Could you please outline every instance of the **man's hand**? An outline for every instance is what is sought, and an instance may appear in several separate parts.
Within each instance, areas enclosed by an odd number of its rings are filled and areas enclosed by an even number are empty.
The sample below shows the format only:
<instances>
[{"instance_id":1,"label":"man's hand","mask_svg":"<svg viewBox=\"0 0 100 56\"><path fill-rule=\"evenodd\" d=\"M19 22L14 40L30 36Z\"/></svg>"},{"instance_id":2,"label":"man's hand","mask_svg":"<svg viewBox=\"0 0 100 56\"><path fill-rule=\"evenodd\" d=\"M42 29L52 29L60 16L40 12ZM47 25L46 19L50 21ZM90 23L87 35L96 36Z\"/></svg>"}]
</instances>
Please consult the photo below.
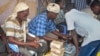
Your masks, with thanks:
<instances>
[{"instance_id":1,"label":"man's hand","mask_svg":"<svg viewBox=\"0 0 100 56\"><path fill-rule=\"evenodd\" d=\"M64 35L61 37L65 40L67 40L67 36L65 35Z\"/></svg>"},{"instance_id":2,"label":"man's hand","mask_svg":"<svg viewBox=\"0 0 100 56\"><path fill-rule=\"evenodd\" d=\"M35 41L34 42L30 42L28 43L29 45L30 46L34 48L39 48L40 44L39 46L39 42Z\"/></svg>"},{"instance_id":3,"label":"man's hand","mask_svg":"<svg viewBox=\"0 0 100 56\"><path fill-rule=\"evenodd\" d=\"M40 39L41 38L35 38L34 41L38 42Z\"/></svg>"},{"instance_id":4,"label":"man's hand","mask_svg":"<svg viewBox=\"0 0 100 56\"><path fill-rule=\"evenodd\" d=\"M78 56L79 52L79 50L76 50L75 56Z\"/></svg>"}]
</instances>

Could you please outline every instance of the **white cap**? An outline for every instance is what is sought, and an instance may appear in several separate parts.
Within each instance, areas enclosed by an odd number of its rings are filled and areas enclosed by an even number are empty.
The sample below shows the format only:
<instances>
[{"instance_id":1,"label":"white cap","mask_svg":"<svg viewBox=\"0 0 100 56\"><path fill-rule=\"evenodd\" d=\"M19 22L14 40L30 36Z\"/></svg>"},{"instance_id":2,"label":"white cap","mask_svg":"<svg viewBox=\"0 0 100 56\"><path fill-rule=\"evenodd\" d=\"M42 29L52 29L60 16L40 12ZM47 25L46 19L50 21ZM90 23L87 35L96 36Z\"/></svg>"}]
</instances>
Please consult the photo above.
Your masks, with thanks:
<instances>
[{"instance_id":1,"label":"white cap","mask_svg":"<svg viewBox=\"0 0 100 56\"><path fill-rule=\"evenodd\" d=\"M13 11L13 13L8 17L11 17L11 19L15 19L17 17L17 13L21 11L23 11L29 9L29 7L26 3L22 2L19 2L15 7Z\"/></svg>"},{"instance_id":2,"label":"white cap","mask_svg":"<svg viewBox=\"0 0 100 56\"><path fill-rule=\"evenodd\" d=\"M17 13L21 11L26 10L29 8L27 4L23 2L19 2L15 7L13 13Z\"/></svg>"},{"instance_id":3,"label":"white cap","mask_svg":"<svg viewBox=\"0 0 100 56\"><path fill-rule=\"evenodd\" d=\"M59 13L60 9L60 6L58 4L54 3L49 3L47 7L47 11L54 12L55 13Z\"/></svg>"}]
</instances>

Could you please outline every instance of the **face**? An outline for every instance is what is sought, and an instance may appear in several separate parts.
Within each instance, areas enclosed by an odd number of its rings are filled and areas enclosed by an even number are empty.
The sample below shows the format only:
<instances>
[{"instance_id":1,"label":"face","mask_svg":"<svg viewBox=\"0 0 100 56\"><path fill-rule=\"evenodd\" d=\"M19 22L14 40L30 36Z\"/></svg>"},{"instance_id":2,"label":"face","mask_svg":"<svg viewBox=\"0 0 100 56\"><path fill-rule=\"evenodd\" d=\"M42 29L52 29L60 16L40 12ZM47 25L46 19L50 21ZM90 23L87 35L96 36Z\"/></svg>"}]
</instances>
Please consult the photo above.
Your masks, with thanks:
<instances>
[{"instance_id":1,"label":"face","mask_svg":"<svg viewBox=\"0 0 100 56\"><path fill-rule=\"evenodd\" d=\"M53 20L54 19L56 19L57 15L57 13L49 12L49 18Z\"/></svg>"},{"instance_id":2,"label":"face","mask_svg":"<svg viewBox=\"0 0 100 56\"><path fill-rule=\"evenodd\" d=\"M62 2L60 2L59 5L62 10L64 7Z\"/></svg>"},{"instance_id":3,"label":"face","mask_svg":"<svg viewBox=\"0 0 100 56\"><path fill-rule=\"evenodd\" d=\"M90 9L92 10L94 14L99 15L100 13L100 6L95 6Z\"/></svg>"},{"instance_id":4,"label":"face","mask_svg":"<svg viewBox=\"0 0 100 56\"><path fill-rule=\"evenodd\" d=\"M29 15L29 9L26 10L18 12L17 17L18 18L22 20L26 20L28 15Z\"/></svg>"}]
</instances>

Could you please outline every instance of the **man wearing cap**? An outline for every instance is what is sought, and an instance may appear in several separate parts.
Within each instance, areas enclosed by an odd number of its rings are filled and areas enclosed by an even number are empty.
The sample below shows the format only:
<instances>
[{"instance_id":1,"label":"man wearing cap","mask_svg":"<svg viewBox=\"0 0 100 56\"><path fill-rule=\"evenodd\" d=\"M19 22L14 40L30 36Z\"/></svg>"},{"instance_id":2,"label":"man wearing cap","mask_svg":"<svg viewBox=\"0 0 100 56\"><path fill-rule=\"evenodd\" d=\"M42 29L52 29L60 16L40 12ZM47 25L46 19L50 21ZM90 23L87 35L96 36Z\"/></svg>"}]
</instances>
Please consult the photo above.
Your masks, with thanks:
<instances>
[{"instance_id":1,"label":"man wearing cap","mask_svg":"<svg viewBox=\"0 0 100 56\"><path fill-rule=\"evenodd\" d=\"M60 34L57 30L56 32L56 27L53 21L56 17L60 10L60 6L58 4L54 3L50 3L49 5L48 3L47 9L48 10L38 15L29 22L28 27L28 32L32 35L38 36L40 39L44 39L45 40L50 41L54 40L52 36L52 38L46 35L49 31L50 32L64 39L67 39L67 37L62 34Z\"/></svg>"},{"instance_id":2,"label":"man wearing cap","mask_svg":"<svg viewBox=\"0 0 100 56\"><path fill-rule=\"evenodd\" d=\"M25 56L33 56L32 50L33 51L39 50L38 51L42 52L40 49L43 47L40 47L39 43L35 40L33 40L35 39L31 37L27 37L26 34L26 25L28 22L29 8L29 6L25 3L21 2L17 4L14 9L12 14L7 18L4 25L4 29L9 43L9 47L16 53L19 52ZM31 47L34 48L34 49L31 49L27 47ZM28 40L28 42L25 41ZM36 49L37 50L33 50L35 49ZM27 48L24 48L25 47Z\"/></svg>"}]
</instances>

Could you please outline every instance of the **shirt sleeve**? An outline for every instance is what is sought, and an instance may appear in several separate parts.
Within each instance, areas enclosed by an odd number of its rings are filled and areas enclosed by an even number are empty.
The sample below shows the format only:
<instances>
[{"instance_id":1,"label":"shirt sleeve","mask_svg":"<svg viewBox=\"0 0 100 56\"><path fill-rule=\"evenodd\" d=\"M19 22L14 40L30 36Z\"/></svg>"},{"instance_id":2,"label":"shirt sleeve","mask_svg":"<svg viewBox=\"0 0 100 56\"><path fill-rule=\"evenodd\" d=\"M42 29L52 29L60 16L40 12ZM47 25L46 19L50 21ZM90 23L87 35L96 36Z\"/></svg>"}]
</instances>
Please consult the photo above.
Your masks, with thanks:
<instances>
[{"instance_id":1,"label":"shirt sleeve","mask_svg":"<svg viewBox=\"0 0 100 56\"><path fill-rule=\"evenodd\" d=\"M71 15L65 14L65 18L67 25L68 28L66 29L70 30L74 30L75 26L74 28L74 20Z\"/></svg>"},{"instance_id":2,"label":"shirt sleeve","mask_svg":"<svg viewBox=\"0 0 100 56\"><path fill-rule=\"evenodd\" d=\"M6 36L14 36L14 30L15 26L14 28L14 23L10 21L7 21L5 24L5 26Z\"/></svg>"},{"instance_id":3,"label":"shirt sleeve","mask_svg":"<svg viewBox=\"0 0 100 56\"><path fill-rule=\"evenodd\" d=\"M56 27L53 21L52 20L48 21L50 22L49 25L49 31L51 32L57 29L56 28Z\"/></svg>"}]
</instances>

